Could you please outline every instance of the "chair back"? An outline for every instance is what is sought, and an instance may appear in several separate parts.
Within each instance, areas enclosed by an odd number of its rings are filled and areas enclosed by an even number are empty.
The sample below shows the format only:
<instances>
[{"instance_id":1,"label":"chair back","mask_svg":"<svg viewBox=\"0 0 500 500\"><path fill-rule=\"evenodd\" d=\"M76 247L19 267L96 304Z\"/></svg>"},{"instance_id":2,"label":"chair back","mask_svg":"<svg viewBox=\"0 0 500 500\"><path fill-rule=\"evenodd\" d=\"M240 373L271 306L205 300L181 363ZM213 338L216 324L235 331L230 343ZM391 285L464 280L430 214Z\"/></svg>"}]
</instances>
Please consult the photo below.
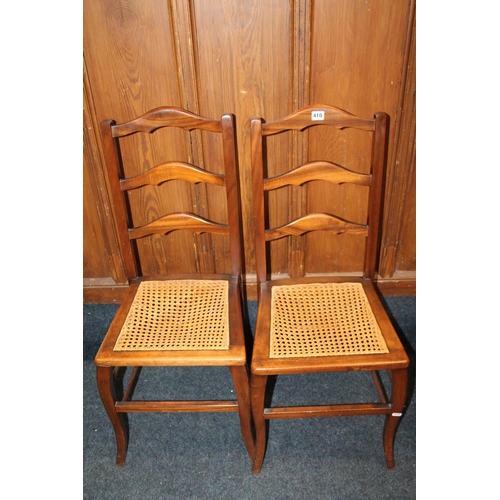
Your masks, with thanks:
<instances>
[{"instance_id":1,"label":"chair back","mask_svg":"<svg viewBox=\"0 0 500 500\"><path fill-rule=\"evenodd\" d=\"M269 243L285 237L293 238L319 231L327 231L337 234L351 234L359 236L360 245L365 245L362 276L373 280L377 266L380 238L384 174L386 155L386 135L389 117L383 112L376 113L373 118L361 118L329 105L314 104L278 120L266 124L262 118L252 118L251 123L251 153L257 276L258 287L267 280L271 272ZM370 163L368 172L359 172L328 160L318 158L298 164L293 164L287 171L276 174L276 167L271 163L282 155L293 156L293 147L283 148L277 153L271 150L268 137L288 131L294 134L307 134L311 128L335 128L335 133L345 134L347 129L354 129L371 134L371 150L358 153L366 157L369 152ZM301 201L304 213L292 217L290 206L293 202L293 195L280 197L288 203L288 214L291 220L276 222L277 218L269 212L277 206L278 197L272 198L268 194L289 185L291 190L306 186L313 181L325 181L335 184L354 184L369 190L365 220L352 221L342 218L343 212L336 214L328 213L332 199L324 199L325 211L307 211L312 201L317 208L318 200ZM332 148L325 141L320 148L322 152L330 152ZM307 239L308 250L314 239Z\"/></svg>"},{"instance_id":2,"label":"chair back","mask_svg":"<svg viewBox=\"0 0 500 500\"><path fill-rule=\"evenodd\" d=\"M130 281L146 274L142 269L141 252L137 245L138 240L166 235L174 231L188 230L192 235L208 233L229 238L229 256L232 276L240 276L242 263L241 258L240 211L235 139L235 122L233 114L224 114L220 120L207 118L177 107L158 107L133 120L119 124L112 120L106 120L101 123L101 128L108 178L118 234L127 276ZM142 159L144 164L128 168L135 173L129 176L125 174L124 157L121 148L123 141L135 134L147 135L166 128L176 128L186 130L185 143L188 150L193 149L193 131L199 130L204 134L219 135L222 139L222 155L219 151L210 158L222 158L223 165L210 165L204 168L194 164L193 158L201 156L191 151L187 156L190 161L178 160L164 161L150 167L147 160ZM150 204L146 214L133 208L139 201L142 207L148 207L148 197L153 196L149 190L159 190L162 184L174 180L188 183L195 187L201 184L225 190L225 199L227 203L226 220L214 220L198 213L206 203L199 199L196 187L187 200L181 200L182 209L158 214L158 207L171 207L170 200L161 199L161 192L157 191L154 199L164 201ZM202 139L212 150L218 142L211 142L203 135ZM134 155L137 155L139 147L133 147ZM200 272L199 265L190 272ZM196 241L192 241L191 250L196 247ZM227 243L223 243L224 249L227 255ZM178 252L186 251L179 247ZM143 146L145 152L149 147Z\"/></svg>"}]
</instances>

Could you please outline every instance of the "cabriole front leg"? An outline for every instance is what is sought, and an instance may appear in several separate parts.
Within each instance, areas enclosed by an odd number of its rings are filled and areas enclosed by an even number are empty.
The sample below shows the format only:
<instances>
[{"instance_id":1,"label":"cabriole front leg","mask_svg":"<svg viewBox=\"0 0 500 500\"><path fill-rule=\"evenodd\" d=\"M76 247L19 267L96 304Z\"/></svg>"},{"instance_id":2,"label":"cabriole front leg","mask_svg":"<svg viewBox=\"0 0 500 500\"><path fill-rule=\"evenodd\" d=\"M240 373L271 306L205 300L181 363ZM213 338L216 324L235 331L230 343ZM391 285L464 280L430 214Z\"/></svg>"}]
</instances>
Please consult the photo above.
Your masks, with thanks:
<instances>
[{"instance_id":1,"label":"cabriole front leg","mask_svg":"<svg viewBox=\"0 0 500 500\"><path fill-rule=\"evenodd\" d=\"M252 429L249 382L248 372L246 366L231 366L230 371L232 376L238 403L241 430L244 442L251 460L253 460L254 454L254 439Z\"/></svg>"},{"instance_id":2,"label":"cabriole front leg","mask_svg":"<svg viewBox=\"0 0 500 500\"><path fill-rule=\"evenodd\" d=\"M117 391L114 374L114 368L105 366L96 366L96 372L98 389L103 404L114 428L117 446L116 464L121 466L124 464L128 441L128 423L126 414L116 412L115 404L117 397Z\"/></svg>"},{"instance_id":3,"label":"cabriole front leg","mask_svg":"<svg viewBox=\"0 0 500 500\"><path fill-rule=\"evenodd\" d=\"M262 467L266 445L266 428L264 415L265 397L267 381L268 376L261 376L251 375L251 404L256 436L255 449L252 472L259 473Z\"/></svg>"},{"instance_id":4,"label":"cabriole front leg","mask_svg":"<svg viewBox=\"0 0 500 500\"><path fill-rule=\"evenodd\" d=\"M408 369L392 370L392 386L391 409L391 414L387 415L384 430L384 449L387 467L391 469L395 467L394 452L394 441L396 429L403 414L403 410L406 402L408 381Z\"/></svg>"}]
</instances>

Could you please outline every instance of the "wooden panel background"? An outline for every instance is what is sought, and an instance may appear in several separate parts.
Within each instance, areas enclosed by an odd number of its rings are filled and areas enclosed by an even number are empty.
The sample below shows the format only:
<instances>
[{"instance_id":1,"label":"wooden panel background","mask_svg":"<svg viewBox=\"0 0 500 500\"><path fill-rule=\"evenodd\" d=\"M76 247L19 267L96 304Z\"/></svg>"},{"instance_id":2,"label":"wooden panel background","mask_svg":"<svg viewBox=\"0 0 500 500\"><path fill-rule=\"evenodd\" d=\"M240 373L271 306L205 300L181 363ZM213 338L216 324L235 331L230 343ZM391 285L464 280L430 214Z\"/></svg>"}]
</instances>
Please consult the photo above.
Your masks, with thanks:
<instances>
[{"instance_id":1,"label":"wooden panel background","mask_svg":"<svg viewBox=\"0 0 500 500\"><path fill-rule=\"evenodd\" d=\"M249 120L256 115L271 121L313 102L331 104L370 118L376 110L386 111L391 117L383 239L380 267L381 283L389 293L414 293L416 264L415 216L415 0L84 0L84 299L88 301L118 301L126 284L109 204L98 125L105 118L126 121L154 107L164 105L176 105L204 115L219 118L225 111L236 114L245 254L245 279L251 297L255 270L252 236ZM159 237L140 247L148 271L180 270L227 270L230 256L220 241L206 235L193 237L175 233L165 238ZM125 148L127 174L174 157L198 161L216 171L219 167L216 144L203 135L179 131L159 132L139 140L134 135ZM316 273L318 262L331 261L330 272L359 270L361 255L355 252L350 237L322 236L320 255L308 251L307 237L280 241L273 248L273 273ZM324 137L311 132L303 141L297 134L272 138L278 146L276 155L269 163L276 172L324 153L348 166L365 169L368 158L353 152L344 139L333 137L326 152ZM159 190L147 193L139 201L145 220L168 206L191 210L221 219L225 205L224 194L216 189L203 190L180 183L168 183ZM307 190L287 189L277 195L288 199L288 213L276 213L278 219L296 215L325 203L334 211L337 200L347 200L347 215L356 219L367 199L364 193L353 188L345 189L314 183ZM363 136L352 137L356 145L367 146ZM141 154L147 159L143 165L137 160ZM291 159L281 160L280 151Z\"/></svg>"}]
</instances>

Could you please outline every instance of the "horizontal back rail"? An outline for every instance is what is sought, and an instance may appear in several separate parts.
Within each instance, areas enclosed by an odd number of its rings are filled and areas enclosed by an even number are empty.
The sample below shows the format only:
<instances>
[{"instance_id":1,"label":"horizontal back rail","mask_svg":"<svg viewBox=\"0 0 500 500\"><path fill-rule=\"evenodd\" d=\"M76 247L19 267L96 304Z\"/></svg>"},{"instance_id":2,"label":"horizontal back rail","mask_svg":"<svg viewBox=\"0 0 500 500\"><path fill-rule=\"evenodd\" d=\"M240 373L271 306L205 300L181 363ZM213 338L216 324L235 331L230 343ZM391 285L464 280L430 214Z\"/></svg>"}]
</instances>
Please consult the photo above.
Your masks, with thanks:
<instances>
[{"instance_id":1,"label":"horizontal back rail","mask_svg":"<svg viewBox=\"0 0 500 500\"><path fill-rule=\"evenodd\" d=\"M167 126L181 128L188 131L196 128L214 132L222 132L222 126L220 120L217 120L201 117L181 108L163 108L159 107L152 110L130 121L112 127L112 137L119 138L138 132L152 132L159 128Z\"/></svg>"},{"instance_id":2,"label":"horizontal back rail","mask_svg":"<svg viewBox=\"0 0 500 500\"><path fill-rule=\"evenodd\" d=\"M121 190L129 190L138 188L147 185L157 185L170 180L183 180L192 183L197 183L201 182L213 185L224 186L225 180L225 176L221 174L217 174L203 170L187 162L169 161L156 166L145 172L130 178L124 179L120 181Z\"/></svg>"},{"instance_id":3,"label":"horizontal back rail","mask_svg":"<svg viewBox=\"0 0 500 500\"><path fill-rule=\"evenodd\" d=\"M371 175L353 172L339 165L326 161L314 161L302 165L281 175L270 178L264 179L264 190L267 191L288 185L292 185L299 186L307 182L315 180L325 180L336 184L351 183L367 186L371 186Z\"/></svg>"},{"instance_id":4,"label":"horizontal back rail","mask_svg":"<svg viewBox=\"0 0 500 500\"><path fill-rule=\"evenodd\" d=\"M306 215L279 227L275 228L270 228L265 231L265 238L266 242L278 239L287 236L298 236L313 231L330 231L336 234L346 233L366 236L368 233L368 226L350 222L344 220L326 213L315 213Z\"/></svg>"},{"instance_id":5,"label":"horizontal back rail","mask_svg":"<svg viewBox=\"0 0 500 500\"><path fill-rule=\"evenodd\" d=\"M375 120L362 118L358 117L339 108L327 105L316 104L306 107L279 120L262 124L262 135L265 136L271 135L288 130L296 130L300 131L312 125L329 125L340 129L347 128L354 128L362 130L373 131L375 128Z\"/></svg>"},{"instance_id":6,"label":"horizontal back rail","mask_svg":"<svg viewBox=\"0 0 500 500\"><path fill-rule=\"evenodd\" d=\"M129 229L129 235L130 239L136 239L157 234L165 234L177 230L189 230L198 234L206 232L225 236L229 235L229 226L224 224L216 223L191 213L185 212L179 212L166 215L146 225L136 228Z\"/></svg>"}]
</instances>

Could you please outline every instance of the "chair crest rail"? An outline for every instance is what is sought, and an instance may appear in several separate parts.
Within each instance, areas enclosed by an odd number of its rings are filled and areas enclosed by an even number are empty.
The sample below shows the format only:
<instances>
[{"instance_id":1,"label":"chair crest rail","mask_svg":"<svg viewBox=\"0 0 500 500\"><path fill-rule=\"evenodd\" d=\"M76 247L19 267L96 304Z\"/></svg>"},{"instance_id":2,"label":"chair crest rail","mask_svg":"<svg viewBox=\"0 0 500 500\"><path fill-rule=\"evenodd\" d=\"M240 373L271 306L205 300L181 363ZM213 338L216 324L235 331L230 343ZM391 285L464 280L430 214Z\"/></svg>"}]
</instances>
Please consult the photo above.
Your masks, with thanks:
<instances>
[{"instance_id":1,"label":"chair crest rail","mask_svg":"<svg viewBox=\"0 0 500 500\"><path fill-rule=\"evenodd\" d=\"M222 128L221 121L202 117L181 108L172 107L168 108L158 107L128 122L112 126L112 137L119 138L138 132L145 132L150 133L159 128L167 126L172 127L178 127L188 131L196 128L214 132L221 132Z\"/></svg>"},{"instance_id":2,"label":"chair crest rail","mask_svg":"<svg viewBox=\"0 0 500 500\"><path fill-rule=\"evenodd\" d=\"M262 124L262 136L272 135L287 130L303 130L308 127L314 125L327 125L336 127L340 129L347 128L354 128L362 130L373 131L375 128L375 120L358 117L339 108L327 105L316 104L316 105L308 106L279 120ZM313 117L318 113L322 113L322 117L319 121Z\"/></svg>"}]
</instances>

